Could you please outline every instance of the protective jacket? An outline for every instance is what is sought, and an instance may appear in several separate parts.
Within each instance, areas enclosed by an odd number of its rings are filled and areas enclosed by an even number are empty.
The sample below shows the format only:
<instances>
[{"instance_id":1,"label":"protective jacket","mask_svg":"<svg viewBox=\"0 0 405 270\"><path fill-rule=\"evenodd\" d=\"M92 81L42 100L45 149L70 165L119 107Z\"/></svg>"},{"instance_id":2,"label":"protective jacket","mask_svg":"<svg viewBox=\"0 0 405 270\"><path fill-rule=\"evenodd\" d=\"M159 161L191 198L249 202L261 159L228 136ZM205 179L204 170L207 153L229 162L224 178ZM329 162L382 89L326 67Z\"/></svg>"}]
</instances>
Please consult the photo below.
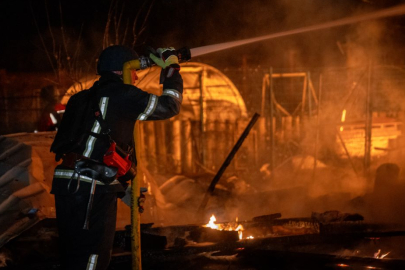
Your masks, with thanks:
<instances>
[{"instance_id":1,"label":"protective jacket","mask_svg":"<svg viewBox=\"0 0 405 270\"><path fill-rule=\"evenodd\" d=\"M163 84L163 92L161 96L147 93L132 85L124 84L120 76L110 72L104 73L94 85L92 90L95 90L95 97L103 118L111 131L109 136L123 149L129 152L134 148L133 133L133 128L136 121L159 120L171 118L179 113L182 99L183 83L181 76L177 70L170 78L166 78ZM94 117L90 117L82 131L87 134L85 138L75 152L79 156L102 162L104 155L110 146L110 142L102 136L97 136L102 130L99 121ZM69 193L67 186L69 181L72 177L74 170L59 164L55 170L52 192L54 194L65 194ZM117 180L109 185L105 185L101 182L97 181L98 187L96 192L119 192L124 190ZM79 178L87 187L92 180L85 176ZM132 150L132 159L135 162L135 155ZM69 110L68 106L65 110Z\"/></svg>"}]
</instances>

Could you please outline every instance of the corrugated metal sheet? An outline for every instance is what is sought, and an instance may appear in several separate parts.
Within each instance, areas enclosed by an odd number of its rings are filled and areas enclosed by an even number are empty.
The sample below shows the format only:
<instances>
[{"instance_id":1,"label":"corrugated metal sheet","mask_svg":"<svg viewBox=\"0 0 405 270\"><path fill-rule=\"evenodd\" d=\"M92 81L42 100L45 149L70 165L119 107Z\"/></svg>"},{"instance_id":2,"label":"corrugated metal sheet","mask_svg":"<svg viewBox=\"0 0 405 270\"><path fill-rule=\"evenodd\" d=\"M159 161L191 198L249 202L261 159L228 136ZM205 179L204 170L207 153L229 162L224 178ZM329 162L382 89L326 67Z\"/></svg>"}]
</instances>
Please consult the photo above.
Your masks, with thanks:
<instances>
[{"instance_id":1,"label":"corrugated metal sheet","mask_svg":"<svg viewBox=\"0 0 405 270\"><path fill-rule=\"evenodd\" d=\"M53 170L56 165L54 158L49 151L49 146L53 139L53 133L21 133L0 137L0 247L42 219L55 217L54 202L53 197L50 193Z\"/></svg>"}]
</instances>

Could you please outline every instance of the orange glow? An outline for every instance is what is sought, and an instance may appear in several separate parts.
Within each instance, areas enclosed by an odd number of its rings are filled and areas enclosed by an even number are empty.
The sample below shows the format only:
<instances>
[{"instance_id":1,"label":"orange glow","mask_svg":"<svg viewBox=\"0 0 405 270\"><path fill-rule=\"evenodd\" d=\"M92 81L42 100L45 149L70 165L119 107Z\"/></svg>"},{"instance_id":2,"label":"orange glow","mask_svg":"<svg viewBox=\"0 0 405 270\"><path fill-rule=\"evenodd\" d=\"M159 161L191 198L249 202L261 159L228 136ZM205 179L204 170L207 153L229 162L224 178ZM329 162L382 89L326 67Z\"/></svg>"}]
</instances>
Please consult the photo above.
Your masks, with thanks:
<instances>
[{"instance_id":1,"label":"orange glow","mask_svg":"<svg viewBox=\"0 0 405 270\"><path fill-rule=\"evenodd\" d=\"M346 110L344 109L342 113L341 122L344 123L345 122L346 114ZM342 125L340 128L341 133L343 131L344 129L344 128Z\"/></svg>"},{"instance_id":2,"label":"orange glow","mask_svg":"<svg viewBox=\"0 0 405 270\"><path fill-rule=\"evenodd\" d=\"M208 228L224 231L222 230L229 231L237 231L240 240L243 239L243 231L244 229L242 225L240 224L238 224L238 218L236 218L236 222L234 223L220 224L216 224L216 219L215 215L212 215L210 218L209 222L205 225L202 226L205 227L210 227ZM252 235L245 239L253 239Z\"/></svg>"},{"instance_id":3,"label":"orange glow","mask_svg":"<svg viewBox=\"0 0 405 270\"><path fill-rule=\"evenodd\" d=\"M381 157L387 155L389 151L383 151L390 148L389 142L396 139L402 135L402 122L398 122L396 119L387 117L373 117L372 134L371 138L372 144L371 153L372 157ZM352 157L364 157L365 124L365 123L358 121L341 123L337 127L340 131L342 139L336 138L339 144L343 140L346 148ZM338 150L340 155L345 156L346 153L342 145Z\"/></svg>"},{"instance_id":4,"label":"orange glow","mask_svg":"<svg viewBox=\"0 0 405 270\"><path fill-rule=\"evenodd\" d=\"M345 122L346 114L346 110L344 109L342 113L341 121L342 123Z\"/></svg>"},{"instance_id":5,"label":"orange glow","mask_svg":"<svg viewBox=\"0 0 405 270\"><path fill-rule=\"evenodd\" d=\"M337 266L342 267L349 267L349 265L343 264L337 264Z\"/></svg>"}]
</instances>

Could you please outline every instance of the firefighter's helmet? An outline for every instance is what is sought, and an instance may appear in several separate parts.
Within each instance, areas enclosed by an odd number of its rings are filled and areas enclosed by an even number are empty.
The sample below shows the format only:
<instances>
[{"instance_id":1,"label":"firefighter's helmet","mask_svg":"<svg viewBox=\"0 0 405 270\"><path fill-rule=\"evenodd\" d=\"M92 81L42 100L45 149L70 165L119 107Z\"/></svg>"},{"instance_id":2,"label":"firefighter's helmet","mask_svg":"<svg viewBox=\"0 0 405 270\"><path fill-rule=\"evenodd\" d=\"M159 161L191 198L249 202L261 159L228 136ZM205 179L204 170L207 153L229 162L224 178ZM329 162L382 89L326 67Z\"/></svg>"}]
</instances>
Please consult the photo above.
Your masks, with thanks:
<instances>
[{"instance_id":1,"label":"firefighter's helmet","mask_svg":"<svg viewBox=\"0 0 405 270\"><path fill-rule=\"evenodd\" d=\"M97 69L97 73L100 74L107 71L122 71L124 63L129 61L134 60L139 58L137 54L133 49L120 45L114 45L109 47L108 47L102 51L99 57L98 62Z\"/></svg>"}]
</instances>

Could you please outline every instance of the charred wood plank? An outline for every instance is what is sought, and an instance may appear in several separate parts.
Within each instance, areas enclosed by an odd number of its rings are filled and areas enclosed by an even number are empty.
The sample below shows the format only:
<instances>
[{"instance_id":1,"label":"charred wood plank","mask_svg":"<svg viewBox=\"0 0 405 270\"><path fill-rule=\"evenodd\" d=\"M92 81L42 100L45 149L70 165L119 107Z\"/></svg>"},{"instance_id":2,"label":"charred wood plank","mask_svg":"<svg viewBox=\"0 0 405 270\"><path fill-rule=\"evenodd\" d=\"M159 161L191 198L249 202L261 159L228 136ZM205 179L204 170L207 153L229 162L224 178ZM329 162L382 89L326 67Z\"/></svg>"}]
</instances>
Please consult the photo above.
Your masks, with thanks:
<instances>
[{"instance_id":1,"label":"charred wood plank","mask_svg":"<svg viewBox=\"0 0 405 270\"><path fill-rule=\"evenodd\" d=\"M265 215L254 217L253 217L252 221L255 222L265 222L272 221L276 219L281 218L281 213L275 213L273 214Z\"/></svg>"},{"instance_id":2,"label":"charred wood plank","mask_svg":"<svg viewBox=\"0 0 405 270\"><path fill-rule=\"evenodd\" d=\"M190 232L189 238L198 243L205 242L237 242L239 239L238 232L236 231L224 231L208 228L201 227L191 231Z\"/></svg>"}]
</instances>

